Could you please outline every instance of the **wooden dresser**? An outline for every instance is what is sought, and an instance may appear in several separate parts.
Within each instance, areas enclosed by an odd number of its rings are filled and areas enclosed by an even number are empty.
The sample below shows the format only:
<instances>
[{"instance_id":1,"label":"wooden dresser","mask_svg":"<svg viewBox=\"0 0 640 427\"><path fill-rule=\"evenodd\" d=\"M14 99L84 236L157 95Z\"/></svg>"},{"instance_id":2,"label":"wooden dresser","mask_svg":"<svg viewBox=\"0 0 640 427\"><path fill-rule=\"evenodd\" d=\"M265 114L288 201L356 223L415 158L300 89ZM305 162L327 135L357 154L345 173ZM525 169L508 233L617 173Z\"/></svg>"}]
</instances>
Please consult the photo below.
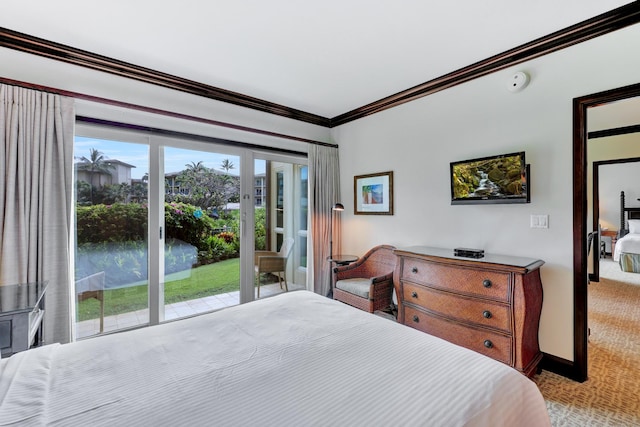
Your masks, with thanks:
<instances>
[{"instance_id":1,"label":"wooden dresser","mask_svg":"<svg viewBox=\"0 0 640 427\"><path fill-rule=\"evenodd\" d=\"M488 254L478 259L454 256L453 249L445 249L417 246L395 250L399 260L393 277L398 299L398 322L436 336L486 355L513 367L529 377L533 376L542 357L538 341L538 332L542 303L542 288L539 269L545 263L541 260Z\"/></svg>"}]
</instances>

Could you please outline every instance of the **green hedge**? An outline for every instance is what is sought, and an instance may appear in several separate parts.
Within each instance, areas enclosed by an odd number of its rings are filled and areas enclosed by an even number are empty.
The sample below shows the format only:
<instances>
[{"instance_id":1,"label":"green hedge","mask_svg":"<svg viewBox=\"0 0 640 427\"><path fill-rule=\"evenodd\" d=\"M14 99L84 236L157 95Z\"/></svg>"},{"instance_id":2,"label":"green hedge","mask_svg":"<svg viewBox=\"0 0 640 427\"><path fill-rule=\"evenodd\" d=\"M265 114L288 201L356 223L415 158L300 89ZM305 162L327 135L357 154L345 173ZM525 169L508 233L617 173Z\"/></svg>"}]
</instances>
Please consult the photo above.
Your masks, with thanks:
<instances>
[{"instance_id":1,"label":"green hedge","mask_svg":"<svg viewBox=\"0 0 640 427\"><path fill-rule=\"evenodd\" d=\"M131 203L127 204L118 203L111 205L105 205L101 204L89 206L77 206L76 213L77 244L82 245L88 243L121 242L145 240L147 225L147 206L143 204Z\"/></svg>"},{"instance_id":2,"label":"green hedge","mask_svg":"<svg viewBox=\"0 0 640 427\"><path fill-rule=\"evenodd\" d=\"M88 267L87 256L92 258L91 265L98 262L100 271L113 264L129 271L129 277L143 277L146 273L146 254L147 216L147 205L136 203L115 203L110 205L77 206L76 211L78 258L78 264L85 264L81 269L83 274L92 274L93 267ZM195 248L197 259L194 264L206 264L220 260L239 256L239 211L232 211L224 214L218 219L211 218L206 212L195 206L180 202L165 203L165 233L166 239L165 264L170 271L174 265L182 265L188 260L180 241ZM265 250L265 208L257 208L256 213L256 229L255 246L256 250ZM94 253L101 253L99 262ZM104 255L110 252L114 255Z\"/></svg>"}]
</instances>

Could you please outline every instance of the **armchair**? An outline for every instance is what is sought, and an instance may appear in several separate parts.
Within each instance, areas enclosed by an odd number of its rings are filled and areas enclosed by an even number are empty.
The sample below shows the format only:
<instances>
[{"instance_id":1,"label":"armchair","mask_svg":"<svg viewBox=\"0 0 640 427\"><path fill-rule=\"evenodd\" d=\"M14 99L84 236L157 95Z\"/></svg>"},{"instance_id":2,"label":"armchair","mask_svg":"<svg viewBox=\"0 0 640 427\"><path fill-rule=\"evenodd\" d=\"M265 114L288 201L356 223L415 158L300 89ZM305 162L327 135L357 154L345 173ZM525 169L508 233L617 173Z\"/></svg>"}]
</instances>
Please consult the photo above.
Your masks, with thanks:
<instances>
[{"instance_id":1,"label":"armchair","mask_svg":"<svg viewBox=\"0 0 640 427\"><path fill-rule=\"evenodd\" d=\"M333 293L335 299L370 313L389 307L391 303L393 288L393 275L396 264L396 256L393 251L395 247L388 245L381 245L373 248L355 262L351 264L334 268L335 280L335 287Z\"/></svg>"},{"instance_id":2,"label":"armchair","mask_svg":"<svg viewBox=\"0 0 640 427\"><path fill-rule=\"evenodd\" d=\"M257 281L257 298L260 298L260 288L261 282L260 275L263 273L277 273L281 290L284 276L284 283L285 291L288 291L286 276L286 272L287 262L293 248L294 242L294 238L287 238L283 242L279 252L269 251L255 251L254 256L255 270Z\"/></svg>"}]
</instances>

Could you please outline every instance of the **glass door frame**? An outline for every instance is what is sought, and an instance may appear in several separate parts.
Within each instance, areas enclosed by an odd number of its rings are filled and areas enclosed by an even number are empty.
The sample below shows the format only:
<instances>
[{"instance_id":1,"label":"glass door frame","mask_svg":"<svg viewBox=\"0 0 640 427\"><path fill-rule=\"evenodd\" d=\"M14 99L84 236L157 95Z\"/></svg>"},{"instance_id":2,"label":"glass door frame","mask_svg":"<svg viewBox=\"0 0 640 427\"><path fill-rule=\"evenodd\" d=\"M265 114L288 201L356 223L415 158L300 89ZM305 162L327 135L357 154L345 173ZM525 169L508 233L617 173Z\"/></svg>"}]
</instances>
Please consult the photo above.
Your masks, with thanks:
<instances>
[{"instance_id":1,"label":"glass door frame","mask_svg":"<svg viewBox=\"0 0 640 427\"><path fill-rule=\"evenodd\" d=\"M292 205L293 209L289 212L285 212L286 216L283 220L283 230L292 229L291 235L295 240L294 248L291 258L293 262L293 275L290 277L295 280L304 277L306 290L310 290L310 284L308 267L300 268L300 257L301 249L299 245L301 234L298 221L300 206L294 202L301 199L301 192L297 183L299 176L300 166L308 166L308 158L303 156L287 155L268 152L253 151L253 159L251 162L252 168L256 160L263 160L269 163L285 163L290 165L291 173L284 175L284 183L290 187L289 193L285 192L284 196L287 200L285 204ZM277 195L277 183L275 179L271 179L271 188L268 187L266 196L274 199ZM309 246L308 233L304 232L304 237L307 244L306 253L309 253ZM273 201L269 205L271 210L275 213L276 205ZM252 236L250 256L253 257L253 251L254 241ZM270 231L274 235L280 231L274 226ZM266 174L275 173L280 169L266 170ZM275 224L275 215L272 215L272 223ZM251 210L253 216L253 196ZM307 213L307 225L309 224L308 211ZM253 194L252 188L248 192ZM267 180L269 183L269 178L267 175ZM250 262L253 264L252 257ZM253 265L251 267L253 272Z\"/></svg>"},{"instance_id":2,"label":"glass door frame","mask_svg":"<svg viewBox=\"0 0 640 427\"><path fill-rule=\"evenodd\" d=\"M150 247L154 255L149 257L150 261L150 284L152 272L158 275L154 282L158 286L150 286L149 294L150 302L150 326L164 322L164 307L165 303L164 290L164 246L166 234L160 227L165 230L164 217L164 200L165 195L164 178L165 174L164 165L164 147L171 147L187 150L207 152L236 156L240 158L240 194L244 196L244 176L254 171L245 171L247 158L251 158L251 150L239 148L213 142L205 142L172 136L152 135L150 139L150 175L155 172L160 180L149 179L157 182L157 188L149 187L149 211L157 214L152 216L159 222L149 220L149 236L153 235L151 230L155 230L157 238L149 239L158 245ZM247 242L252 242L253 234L252 222L252 218L244 218L243 213L246 209L244 205L252 202L241 195L240 204L241 220L239 288L240 294L238 304L248 301L246 293L250 291L243 284L247 282L253 283L253 268L247 271L245 256ZM152 191L154 200L150 199Z\"/></svg>"},{"instance_id":3,"label":"glass door frame","mask_svg":"<svg viewBox=\"0 0 640 427\"><path fill-rule=\"evenodd\" d=\"M240 157L241 194L245 194L244 186L252 184L252 178L248 184L243 182L245 176L253 176L252 150L213 142L204 142L176 136L166 136L142 131L76 122L75 136L146 145L148 147L149 175L147 194L148 215L147 220L148 276L148 304L149 314L148 325L155 325L164 322L164 243L165 239L164 208L165 187L164 182L164 147L172 147L189 150L212 152ZM247 267L243 261L247 250L243 248L249 241L253 247L253 217L244 219L252 222L244 222L240 244L241 263L240 270L240 294L239 303L250 301L253 295L252 290L248 287L253 285L253 266ZM247 211L246 205L252 204L253 197L247 200L241 196L240 206L241 212ZM72 235L70 252L74 253L76 241ZM250 165L251 170L245 170L246 165ZM252 253L250 259L253 264ZM246 282L250 286L243 286Z\"/></svg>"},{"instance_id":4,"label":"glass door frame","mask_svg":"<svg viewBox=\"0 0 640 427\"><path fill-rule=\"evenodd\" d=\"M307 157L302 154L281 154L257 149L231 145L223 141L216 143L214 138L210 141L199 141L196 134L193 138L158 134L148 131L122 128L90 123L76 122L75 136L142 144L147 145L149 154L148 207L148 264L149 325L156 325L164 321L164 184L164 147L173 147L232 155L240 158L239 170L240 182L240 304L255 300L254 280L255 220L253 185L255 177L254 160L263 160L293 164L295 171L298 165L308 165ZM76 244L75 238L71 238L72 254ZM293 236L297 240L298 232ZM296 191L294 186L291 191Z\"/></svg>"}]
</instances>

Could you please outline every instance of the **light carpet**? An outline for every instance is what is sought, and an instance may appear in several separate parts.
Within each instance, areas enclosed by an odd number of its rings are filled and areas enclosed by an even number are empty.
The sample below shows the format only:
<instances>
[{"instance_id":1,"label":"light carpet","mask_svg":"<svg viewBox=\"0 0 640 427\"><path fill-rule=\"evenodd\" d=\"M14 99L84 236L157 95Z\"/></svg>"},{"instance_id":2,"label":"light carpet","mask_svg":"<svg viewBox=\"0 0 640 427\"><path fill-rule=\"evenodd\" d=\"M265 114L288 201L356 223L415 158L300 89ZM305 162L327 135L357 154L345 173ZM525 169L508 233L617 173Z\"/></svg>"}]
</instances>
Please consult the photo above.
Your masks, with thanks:
<instances>
[{"instance_id":1,"label":"light carpet","mask_svg":"<svg viewBox=\"0 0 640 427\"><path fill-rule=\"evenodd\" d=\"M600 282L592 282L588 288L588 316L591 333L589 338L588 355L588 380L582 384L546 371L534 378L538 385L545 399L551 420L553 426L574 426L578 427L595 426L640 426L640 274L622 272L616 263L608 259L602 259L600 265Z\"/></svg>"}]
</instances>

